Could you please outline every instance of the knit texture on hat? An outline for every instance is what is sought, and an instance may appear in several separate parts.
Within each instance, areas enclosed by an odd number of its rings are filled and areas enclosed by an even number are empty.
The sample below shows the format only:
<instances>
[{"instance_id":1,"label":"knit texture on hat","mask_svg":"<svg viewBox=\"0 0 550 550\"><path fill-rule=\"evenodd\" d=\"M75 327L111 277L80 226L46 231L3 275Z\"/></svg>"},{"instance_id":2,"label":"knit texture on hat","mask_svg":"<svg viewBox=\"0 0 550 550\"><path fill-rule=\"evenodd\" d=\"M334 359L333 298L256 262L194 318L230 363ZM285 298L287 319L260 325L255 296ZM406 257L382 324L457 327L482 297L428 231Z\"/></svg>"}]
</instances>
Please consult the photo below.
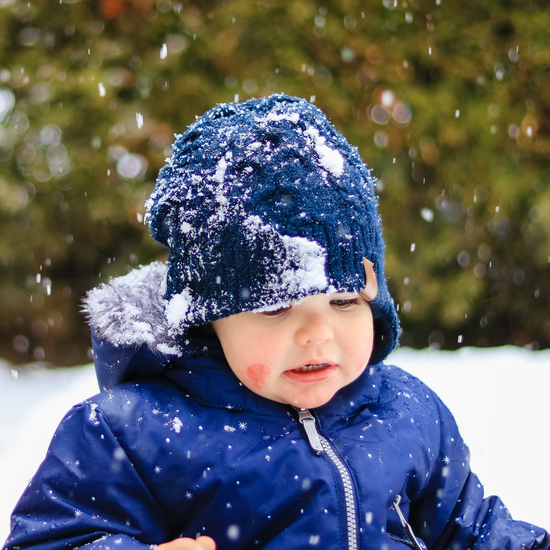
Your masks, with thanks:
<instances>
[{"instance_id":1,"label":"knit texture on hat","mask_svg":"<svg viewBox=\"0 0 550 550\"><path fill-rule=\"evenodd\" d=\"M253 99L241 104L221 104L206 113L175 139L170 158L160 172L155 189L146 203L148 224L153 237L170 250L164 295L166 319L174 336L181 339L191 327L245 311L273 309L318 293L359 292L365 287L364 256L374 263L378 286L378 295L371 305L375 322L375 342L371 364L383 360L398 342L398 319L384 277L384 244L373 179L358 153L330 123L320 110L303 99L281 95L274 95L266 99Z\"/></svg>"}]
</instances>

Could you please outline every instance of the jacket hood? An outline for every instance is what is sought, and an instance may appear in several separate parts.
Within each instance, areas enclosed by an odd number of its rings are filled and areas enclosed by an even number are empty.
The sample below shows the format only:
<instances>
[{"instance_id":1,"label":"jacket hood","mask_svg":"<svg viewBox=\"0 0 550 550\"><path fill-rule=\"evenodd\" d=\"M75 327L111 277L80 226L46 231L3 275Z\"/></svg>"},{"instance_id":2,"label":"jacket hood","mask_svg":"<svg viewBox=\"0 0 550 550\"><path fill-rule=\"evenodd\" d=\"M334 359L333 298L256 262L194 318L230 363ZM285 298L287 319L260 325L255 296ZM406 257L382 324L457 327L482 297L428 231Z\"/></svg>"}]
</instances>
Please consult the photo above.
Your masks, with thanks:
<instances>
[{"instance_id":1,"label":"jacket hood","mask_svg":"<svg viewBox=\"0 0 550 550\"><path fill-rule=\"evenodd\" d=\"M189 338L180 344L170 335L162 301L162 296L166 275L166 265L160 262L155 262L149 265L140 267L123 276L115 278L89 291L83 302L83 311L92 329L92 341L94 353L94 361L100 388L106 390L126 381L155 377L161 374L170 362L178 358L200 354L219 358L224 356L221 346L215 337L204 334L196 329L189 334Z\"/></svg>"},{"instance_id":2,"label":"jacket hood","mask_svg":"<svg viewBox=\"0 0 550 550\"><path fill-rule=\"evenodd\" d=\"M123 276L111 279L108 283L102 284L88 292L84 302L83 311L92 327L101 339L117 347L140 346L147 346L152 353L174 357L182 355L182 349L170 335L162 303L162 292L166 276L166 266L160 262L155 262L149 265L140 267Z\"/></svg>"}]
</instances>

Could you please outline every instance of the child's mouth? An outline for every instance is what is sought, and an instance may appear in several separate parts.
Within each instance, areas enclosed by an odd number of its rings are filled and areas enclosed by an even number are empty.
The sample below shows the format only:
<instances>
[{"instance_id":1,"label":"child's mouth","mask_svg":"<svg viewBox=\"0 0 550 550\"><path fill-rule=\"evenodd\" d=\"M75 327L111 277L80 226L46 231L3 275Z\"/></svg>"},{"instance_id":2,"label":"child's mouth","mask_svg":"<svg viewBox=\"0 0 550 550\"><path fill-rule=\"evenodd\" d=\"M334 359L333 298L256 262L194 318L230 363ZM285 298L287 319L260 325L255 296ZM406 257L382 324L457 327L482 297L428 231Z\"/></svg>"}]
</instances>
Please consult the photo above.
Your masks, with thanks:
<instances>
[{"instance_id":1,"label":"child's mouth","mask_svg":"<svg viewBox=\"0 0 550 550\"><path fill-rule=\"evenodd\" d=\"M311 364L307 365L294 369L292 369L292 372L299 373L307 373L326 369L327 368L332 365L326 363L323 363L319 364Z\"/></svg>"},{"instance_id":2,"label":"child's mouth","mask_svg":"<svg viewBox=\"0 0 550 550\"><path fill-rule=\"evenodd\" d=\"M284 374L289 378L297 382L307 383L322 382L332 378L338 372L338 365L332 362L321 362L319 363L307 363L299 367L285 371Z\"/></svg>"}]
</instances>

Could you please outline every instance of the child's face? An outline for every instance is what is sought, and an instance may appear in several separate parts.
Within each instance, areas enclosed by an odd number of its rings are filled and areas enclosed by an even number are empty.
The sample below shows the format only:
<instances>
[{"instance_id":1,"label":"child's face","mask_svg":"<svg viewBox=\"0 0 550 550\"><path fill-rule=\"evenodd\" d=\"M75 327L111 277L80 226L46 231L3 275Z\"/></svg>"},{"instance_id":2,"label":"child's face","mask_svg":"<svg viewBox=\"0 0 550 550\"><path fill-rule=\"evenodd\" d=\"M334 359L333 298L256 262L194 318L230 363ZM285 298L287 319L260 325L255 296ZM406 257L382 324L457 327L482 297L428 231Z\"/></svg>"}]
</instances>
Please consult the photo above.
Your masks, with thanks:
<instances>
[{"instance_id":1,"label":"child's face","mask_svg":"<svg viewBox=\"0 0 550 550\"><path fill-rule=\"evenodd\" d=\"M368 363L373 348L373 320L370 306L362 295L351 293L311 295L299 303L293 302L288 308L266 313L245 312L215 321L212 324L223 348L225 356L232 370L242 383L258 395L278 402L290 404L300 408L315 408L327 403L338 390L354 381L363 371Z\"/></svg>"}]
</instances>

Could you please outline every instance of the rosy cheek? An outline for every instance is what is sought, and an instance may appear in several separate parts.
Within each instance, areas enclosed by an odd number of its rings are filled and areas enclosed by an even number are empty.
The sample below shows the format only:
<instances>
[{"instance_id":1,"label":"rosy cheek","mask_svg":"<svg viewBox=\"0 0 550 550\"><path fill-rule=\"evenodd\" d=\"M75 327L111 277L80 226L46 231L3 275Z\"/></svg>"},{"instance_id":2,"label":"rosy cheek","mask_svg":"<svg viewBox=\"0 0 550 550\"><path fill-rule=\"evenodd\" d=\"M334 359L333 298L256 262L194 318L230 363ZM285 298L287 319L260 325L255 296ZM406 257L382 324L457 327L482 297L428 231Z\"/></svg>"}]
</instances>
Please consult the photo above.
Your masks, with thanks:
<instances>
[{"instance_id":1,"label":"rosy cheek","mask_svg":"<svg viewBox=\"0 0 550 550\"><path fill-rule=\"evenodd\" d=\"M352 363L356 372L360 373L364 370L370 359L371 353L371 349L366 349L354 356L352 360Z\"/></svg>"},{"instance_id":2,"label":"rosy cheek","mask_svg":"<svg viewBox=\"0 0 550 550\"><path fill-rule=\"evenodd\" d=\"M270 373L270 369L264 364L256 363L246 367L245 371L251 386L256 389L260 389L264 384Z\"/></svg>"}]
</instances>

